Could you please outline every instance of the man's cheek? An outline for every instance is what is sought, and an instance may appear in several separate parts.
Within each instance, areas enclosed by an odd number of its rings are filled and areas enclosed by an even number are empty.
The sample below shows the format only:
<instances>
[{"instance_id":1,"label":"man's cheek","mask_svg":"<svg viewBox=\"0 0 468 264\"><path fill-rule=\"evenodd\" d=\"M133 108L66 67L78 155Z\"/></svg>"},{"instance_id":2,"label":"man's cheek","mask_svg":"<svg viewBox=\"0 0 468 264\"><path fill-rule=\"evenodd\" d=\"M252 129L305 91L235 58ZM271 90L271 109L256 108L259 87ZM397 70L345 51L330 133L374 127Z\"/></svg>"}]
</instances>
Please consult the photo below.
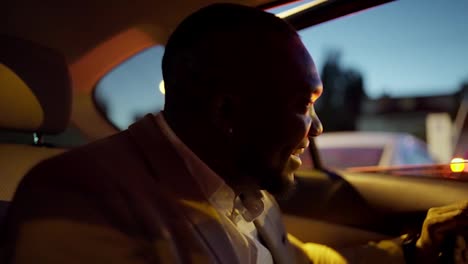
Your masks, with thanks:
<instances>
[{"instance_id":1,"label":"man's cheek","mask_svg":"<svg viewBox=\"0 0 468 264\"><path fill-rule=\"evenodd\" d=\"M291 126L289 132L291 141L293 139L296 141L300 141L296 143L299 144L301 140L305 138L308 134L312 124L313 119L309 116L303 115L299 115L295 117L295 122L294 126Z\"/></svg>"}]
</instances>

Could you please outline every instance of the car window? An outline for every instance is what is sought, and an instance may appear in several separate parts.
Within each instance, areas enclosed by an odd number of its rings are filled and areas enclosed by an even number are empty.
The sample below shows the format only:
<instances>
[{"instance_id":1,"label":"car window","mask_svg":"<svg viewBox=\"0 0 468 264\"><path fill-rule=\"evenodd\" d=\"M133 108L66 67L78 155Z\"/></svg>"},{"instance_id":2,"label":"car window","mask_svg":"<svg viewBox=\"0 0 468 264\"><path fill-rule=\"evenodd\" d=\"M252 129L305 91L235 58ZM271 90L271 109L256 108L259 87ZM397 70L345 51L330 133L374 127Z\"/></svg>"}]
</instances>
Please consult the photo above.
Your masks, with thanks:
<instances>
[{"instance_id":1,"label":"car window","mask_svg":"<svg viewBox=\"0 0 468 264\"><path fill-rule=\"evenodd\" d=\"M394 160L401 160L403 164L421 164L434 163L432 155L442 162L449 162L453 156L442 157L436 154L446 152L435 148L435 152L428 154L426 143L449 148L453 154L457 156L457 142L464 141L456 135L468 136L454 126L455 120L467 115L460 103L467 99L468 80L468 27L463 26L468 24L468 2L458 0L448 3L436 0L397 1L305 29L299 32L302 39L312 56L321 75L324 88L322 96L316 103L316 110L323 123L325 132L342 131L363 131L386 132L397 134L407 133L424 141L422 145L414 144L404 151L391 154L398 155ZM433 137L437 142L427 142L428 134L436 131L428 131L426 125L427 116L432 113L446 113L450 116L452 124L444 125L442 132ZM337 167L346 167L348 161L357 157L351 153L347 159L343 158L345 151L333 150L321 150L323 163L342 162L346 165L332 164ZM367 162L365 157L358 157L370 166L377 162ZM402 164L388 164L389 166Z\"/></svg>"},{"instance_id":2,"label":"car window","mask_svg":"<svg viewBox=\"0 0 468 264\"><path fill-rule=\"evenodd\" d=\"M162 110L164 103L164 87L161 67L162 57L164 53L164 47L159 45L144 50L130 58L116 67L99 81L96 86L94 96L97 106L114 126L121 130L126 129L129 125L142 117L148 113L154 113Z\"/></svg>"}]
</instances>

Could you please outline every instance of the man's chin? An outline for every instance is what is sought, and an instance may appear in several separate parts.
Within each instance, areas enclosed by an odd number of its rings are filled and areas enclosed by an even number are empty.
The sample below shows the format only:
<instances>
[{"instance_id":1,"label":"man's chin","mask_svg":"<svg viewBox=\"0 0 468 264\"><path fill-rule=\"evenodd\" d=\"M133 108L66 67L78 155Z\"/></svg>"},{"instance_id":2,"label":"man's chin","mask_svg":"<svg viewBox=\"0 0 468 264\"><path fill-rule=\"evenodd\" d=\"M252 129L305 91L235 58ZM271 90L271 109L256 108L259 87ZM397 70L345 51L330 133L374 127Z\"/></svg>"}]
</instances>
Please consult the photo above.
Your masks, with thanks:
<instances>
[{"instance_id":1,"label":"man's chin","mask_svg":"<svg viewBox=\"0 0 468 264\"><path fill-rule=\"evenodd\" d=\"M244 182L250 182L254 181L256 185L262 189L267 191L276 197L281 199L289 197L294 192L296 183L294 174L300 165L300 158L299 160L289 157L283 162L283 166L265 166L260 163L253 163L253 158L246 159L247 155L244 155L239 163L240 173L240 175L244 175L250 177L247 179L243 179ZM238 182L241 178L237 178Z\"/></svg>"},{"instance_id":2,"label":"man's chin","mask_svg":"<svg viewBox=\"0 0 468 264\"><path fill-rule=\"evenodd\" d=\"M266 190L277 197L277 198L284 199L288 198L294 192L296 184L295 177L295 172L298 170L302 163L300 158L294 155L290 155L288 159L285 164L284 168L282 169L281 173L278 173L271 178L270 184Z\"/></svg>"}]
</instances>

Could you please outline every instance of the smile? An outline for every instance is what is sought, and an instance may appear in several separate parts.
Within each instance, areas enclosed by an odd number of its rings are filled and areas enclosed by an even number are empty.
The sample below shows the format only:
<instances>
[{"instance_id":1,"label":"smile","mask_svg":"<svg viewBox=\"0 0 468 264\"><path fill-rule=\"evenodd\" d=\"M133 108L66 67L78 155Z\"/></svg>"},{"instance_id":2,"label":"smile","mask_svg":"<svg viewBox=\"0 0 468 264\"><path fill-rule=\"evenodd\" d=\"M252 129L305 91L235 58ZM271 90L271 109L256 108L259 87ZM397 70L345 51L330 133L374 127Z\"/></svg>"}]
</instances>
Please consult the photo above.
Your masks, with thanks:
<instances>
[{"instance_id":1,"label":"smile","mask_svg":"<svg viewBox=\"0 0 468 264\"><path fill-rule=\"evenodd\" d=\"M292 154L293 155L298 156L304 153L305 151L305 147L301 148L299 148L295 150Z\"/></svg>"}]
</instances>

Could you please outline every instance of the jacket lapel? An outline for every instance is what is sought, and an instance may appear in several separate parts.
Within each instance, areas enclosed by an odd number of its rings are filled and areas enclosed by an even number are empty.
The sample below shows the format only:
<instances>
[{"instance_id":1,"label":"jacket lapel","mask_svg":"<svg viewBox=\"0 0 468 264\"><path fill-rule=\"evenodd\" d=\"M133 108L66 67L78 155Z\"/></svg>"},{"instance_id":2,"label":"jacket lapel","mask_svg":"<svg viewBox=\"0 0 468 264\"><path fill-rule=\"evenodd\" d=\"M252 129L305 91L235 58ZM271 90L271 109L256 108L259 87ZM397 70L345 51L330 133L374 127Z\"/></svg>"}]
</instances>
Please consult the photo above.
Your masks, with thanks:
<instances>
[{"instance_id":1,"label":"jacket lapel","mask_svg":"<svg viewBox=\"0 0 468 264\"><path fill-rule=\"evenodd\" d=\"M168 194L181 203L181 209L189 222L201 237L218 261L224 263L238 263L238 259L229 238L220 221L219 216L215 209L210 205L199 188L197 183L186 167L184 162L155 121L153 115L149 114L139 121L130 126L128 130L132 139L139 148L148 166L156 180L161 183L168 192Z\"/></svg>"},{"instance_id":2,"label":"jacket lapel","mask_svg":"<svg viewBox=\"0 0 468 264\"><path fill-rule=\"evenodd\" d=\"M261 216L254 220L254 223L260 237L265 243L271 254L276 264L280 264L295 263L295 257L291 246L287 238L287 234L281 218L281 212L273 197L263 190L262 192L264 199L265 212Z\"/></svg>"}]
</instances>

